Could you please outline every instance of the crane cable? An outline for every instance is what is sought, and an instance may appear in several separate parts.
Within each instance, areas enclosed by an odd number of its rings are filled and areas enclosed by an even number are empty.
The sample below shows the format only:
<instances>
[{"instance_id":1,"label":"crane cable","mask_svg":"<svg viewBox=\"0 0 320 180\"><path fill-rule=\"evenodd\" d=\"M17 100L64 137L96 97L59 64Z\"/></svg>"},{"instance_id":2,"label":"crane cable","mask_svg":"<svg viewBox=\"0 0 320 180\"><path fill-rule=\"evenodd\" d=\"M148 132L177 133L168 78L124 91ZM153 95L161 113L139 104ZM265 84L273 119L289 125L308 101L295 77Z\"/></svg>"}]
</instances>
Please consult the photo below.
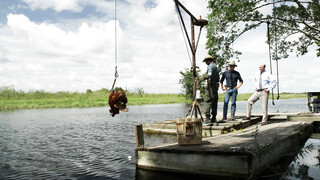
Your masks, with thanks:
<instances>
[{"instance_id":1,"label":"crane cable","mask_svg":"<svg viewBox=\"0 0 320 180\"><path fill-rule=\"evenodd\" d=\"M277 51L278 53L277 33L277 29L275 24L274 36L275 34L275 57L276 63L277 79L277 99L278 101L280 97L279 86L279 69L278 60L278 56ZM272 60L271 54L271 50L270 35L270 31L269 29L270 23L268 20L267 25L267 32L268 38L269 52L270 68L270 72L272 75L272 65L271 58ZM275 22L275 14L274 10L275 8L275 4L273 4L273 17ZM272 103L274 106L274 94L272 89ZM274 0L273 1L274 3Z\"/></svg>"},{"instance_id":2,"label":"crane cable","mask_svg":"<svg viewBox=\"0 0 320 180\"><path fill-rule=\"evenodd\" d=\"M191 65L192 67L191 55L190 57L189 49L187 44L185 35L182 25L182 21L183 21L179 15L178 12L178 10L176 10L176 14L177 14L179 20L179 24L181 29L181 32L183 36L185 44L189 59Z\"/></svg>"},{"instance_id":3,"label":"crane cable","mask_svg":"<svg viewBox=\"0 0 320 180\"><path fill-rule=\"evenodd\" d=\"M117 57L117 0L115 0L115 21L114 19L115 23L115 76L114 74L115 78L111 89L111 91L113 91L116 81L119 76L117 68L117 60L118 62Z\"/></svg>"},{"instance_id":4,"label":"crane cable","mask_svg":"<svg viewBox=\"0 0 320 180\"><path fill-rule=\"evenodd\" d=\"M271 58L272 60L271 55L271 51L270 36L270 32L269 25L270 27L270 23L268 20L267 25L267 33L268 39L269 53L270 68L270 73L272 76L272 62ZM274 96L273 89L271 90L272 94L272 104L275 105L274 100Z\"/></svg>"},{"instance_id":5,"label":"crane cable","mask_svg":"<svg viewBox=\"0 0 320 180\"><path fill-rule=\"evenodd\" d=\"M278 43L277 39L278 41L277 34L277 26L275 26L275 38L276 36L275 41L275 56L276 62L277 78L277 99L278 101L280 97L279 90L279 73L278 56L277 51L278 53ZM273 10L275 9L275 5L273 2ZM273 13L274 13L273 17L275 20L275 15L276 15L274 11ZM274 0L273 1L274 3Z\"/></svg>"}]
</instances>

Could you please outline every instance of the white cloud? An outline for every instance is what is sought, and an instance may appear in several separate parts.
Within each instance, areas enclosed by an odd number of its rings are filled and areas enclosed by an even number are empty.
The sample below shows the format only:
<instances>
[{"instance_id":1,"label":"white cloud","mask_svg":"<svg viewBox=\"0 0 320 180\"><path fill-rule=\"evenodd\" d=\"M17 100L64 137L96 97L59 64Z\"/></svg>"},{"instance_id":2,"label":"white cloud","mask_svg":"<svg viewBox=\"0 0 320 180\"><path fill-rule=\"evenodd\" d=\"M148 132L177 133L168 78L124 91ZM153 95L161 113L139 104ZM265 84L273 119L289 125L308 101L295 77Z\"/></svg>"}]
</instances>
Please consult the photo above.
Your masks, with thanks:
<instances>
[{"instance_id":1,"label":"white cloud","mask_svg":"<svg viewBox=\"0 0 320 180\"><path fill-rule=\"evenodd\" d=\"M80 0L49 0L51 1L43 0L22 0L29 5L32 10L40 9L43 10L49 9L53 9L58 12L66 10L78 12L82 11L83 8L82 8L80 4Z\"/></svg>"},{"instance_id":2,"label":"white cloud","mask_svg":"<svg viewBox=\"0 0 320 180\"><path fill-rule=\"evenodd\" d=\"M178 22L177 16L175 11L174 2L170 0L163 1L155 1L156 6L147 9L144 5L144 1L134 1L128 6L119 11L119 19L124 20L125 28L125 33L126 44L131 48L119 48L119 54L126 54L127 51L132 54L132 58L133 62L130 68L121 72L121 63L120 66L120 73L119 84L124 87L128 87L132 89L139 87L143 88L148 92L180 92L180 86L178 83L180 76L179 71L185 68L190 68L190 64L181 32ZM204 40L205 40L205 29L202 35L198 54L200 58L204 57L206 53ZM197 9L201 4L194 5L194 9ZM121 74L124 74L125 78L121 78ZM188 23L190 18L184 20ZM187 26L189 33L191 28ZM126 75L128 74L132 75L131 78ZM125 12L130 12L127 16Z\"/></svg>"},{"instance_id":3,"label":"white cloud","mask_svg":"<svg viewBox=\"0 0 320 180\"><path fill-rule=\"evenodd\" d=\"M46 4L42 1L24 0L34 9L53 9L59 12L64 10L75 11L80 11L88 5L97 7L99 11L108 10L105 17L99 19L91 16L85 19L61 20L55 23L48 21L38 23L23 14L9 14L7 24L0 27L0 70L1 80L0 86L7 85L13 85L18 89L26 90L37 89L42 89L50 91L83 91L90 89L111 88L114 78L114 31L115 21L111 20L114 12L113 2L100 0L86 1L82 0L66 1L51 1ZM179 71L191 66L177 18L173 0L154 0L152 6L146 6L147 0L131 0L126 2L118 1L118 15L119 23L117 23L118 35L118 63L119 77L116 85L133 90L137 88L143 88L146 92L155 93L176 93L181 92L178 82L180 77ZM314 77L319 77L318 62L311 52L310 55L298 59L292 58L279 61L281 91L292 92L316 91L320 82ZM259 64L264 63L268 64L268 48L265 43L266 39L265 29L262 27L243 36L233 46L242 50L243 54L236 70L240 72L245 82L239 93L252 92L253 86L253 75L257 72ZM181 1L198 19L200 15L206 19L207 11L207 1ZM200 61L206 56L207 52L205 48L207 30L203 29L199 44L197 55L197 64L204 73L206 65ZM184 16L188 31L190 32L190 17ZM195 36L198 37L197 26Z\"/></svg>"},{"instance_id":4,"label":"white cloud","mask_svg":"<svg viewBox=\"0 0 320 180\"><path fill-rule=\"evenodd\" d=\"M2 50L6 54L2 53L1 59L7 59L10 61L4 64L6 74L3 78L10 84L15 84L16 88L27 89L27 90L37 88L46 89L51 86L51 91L62 90L69 90L73 91L80 90L84 90L88 88L100 88L105 87L106 76L111 76L112 72L106 70L113 61L113 57L114 47L112 43L114 40L114 22L92 22L91 25L84 23L75 31L66 31L57 27L53 24L49 24L45 23L37 24L33 22L27 17L21 14L20 15L8 14L8 31L1 31L0 38L2 42L7 45ZM77 81L77 87L73 89L67 86L74 81ZM101 79L95 85L93 79ZM15 74L24 74L24 77L20 77ZM105 67L104 72L98 67ZM67 77L73 77L78 75L78 78L64 78ZM56 82L56 87L51 84ZM123 33L119 30L119 36ZM85 85L89 81L89 87ZM23 83L27 80L30 83ZM61 82L64 85L60 86Z\"/></svg>"},{"instance_id":5,"label":"white cloud","mask_svg":"<svg viewBox=\"0 0 320 180\"><path fill-rule=\"evenodd\" d=\"M16 9L22 8L24 9L28 7L33 11L38 10L46 10L51 9L57 12L67 11L74 12L82 12L85 7L90 6L95 7L96 11L108 13L114 10L114 1L96 0L89 0L91 1L85 0L49 0L51 1L45 0L21 0L24 1L27 5L28 6L24 6L20 4L19 4L15 6L11 6L10 8L15 10ZM120 4L123 3L118 0L116 4Z\"/></svg>"}]
</instances>

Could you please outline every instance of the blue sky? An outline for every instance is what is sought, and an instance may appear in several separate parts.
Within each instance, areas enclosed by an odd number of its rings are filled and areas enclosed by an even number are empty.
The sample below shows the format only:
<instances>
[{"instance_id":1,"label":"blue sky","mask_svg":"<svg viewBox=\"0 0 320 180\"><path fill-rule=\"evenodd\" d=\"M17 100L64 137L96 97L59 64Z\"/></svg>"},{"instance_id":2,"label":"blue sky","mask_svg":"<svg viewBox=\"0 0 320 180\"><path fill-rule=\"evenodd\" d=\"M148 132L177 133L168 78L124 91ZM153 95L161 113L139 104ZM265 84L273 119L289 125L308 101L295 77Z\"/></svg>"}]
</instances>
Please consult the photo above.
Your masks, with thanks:
<instances>
[{"instance_id":1,"label":"blue sky","mask_svg":"<svg viewBox=\"0 0 320 180\"><path fill-rule=\"evenodd\" d=\"M0 0L0 86L12 86L16 89L26 91L32 90L61 91L76 91L83 92L87 89L97 90L103 88L111 88L114 77L115 53L114 31L115 27L114 14L114 1L104 0ZM118 31L118 62L119 78L116 85L131 90L141 88L150 93L180 93L181 89L178 83L180 76L179 71L190 67L190 63L177 17L173 0L131 0L123 1L117 0L118 18L116 23ZM298 58L292 55L288 58L279 62L280 76L280 92L296 92L317 91L320 83L319 61L315 54L315 47L313 47L308 55ZM233 46L243 52L236 68L241 74L244 80L244 85L240 88L240 93L248 93L253 91L253 78L260 64L265 63L269 66L268 53L268 48L266 44L266 27L260 27L240 38ZM204 19L208 13L206 0L183 0L181 1L197 18L201 15ZM206 66L202 61L208 52L205 48L206 36L206 31L204 28L200 40L197 55L197 64L204 73ZM189 18L185 22L189 24Z\"/></svg>"},{"instance_id":2,"label":"blue sky","mask_svg":"<svg viewBox=\"0 0 320 180\"><path fill-rule=\"evenodd\" d=\"M36 9L31 9L30 4L27 3L21 0L4 0L0 1L1 10L0 15L1 19L0 20L1 23L6 23L7 21L7 17L6 19L7 14L11 13L16 14L23 14L33 21L35 22L39 22L48 21L52 23L56 23L60 20L67 19L74 19L85 18L91 15L98 17L100 16L100 17L107 14L107 12L104 13L97 11L95 7L90 5L84 7L80 7L83 8L78 12L66 7L64 10L60 10L58 11L54 9L51 9L55 7L48 7L45 9L41 9L40 7L34 8Z\"/></svg>"}]
</instances>

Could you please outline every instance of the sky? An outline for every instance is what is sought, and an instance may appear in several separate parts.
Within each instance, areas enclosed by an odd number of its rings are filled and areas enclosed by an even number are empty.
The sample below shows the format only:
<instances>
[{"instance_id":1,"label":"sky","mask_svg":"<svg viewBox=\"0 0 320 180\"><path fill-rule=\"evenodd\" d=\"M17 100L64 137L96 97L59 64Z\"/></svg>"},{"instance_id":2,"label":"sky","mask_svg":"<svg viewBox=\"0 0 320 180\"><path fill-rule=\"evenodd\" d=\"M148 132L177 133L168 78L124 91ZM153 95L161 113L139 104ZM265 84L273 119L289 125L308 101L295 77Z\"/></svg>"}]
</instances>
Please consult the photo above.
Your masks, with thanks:
<instances>
[{"instance_id":1,"label":"sky","mask_svg":"<svg viewBox=\"0 0 320 180\"><path fill-rule=\"evenodd\" d=\"M11 86L17 90L28 91L34 90L84 92L88 89L97 90L104 88L110 89L114 80L115 66L117 64L119 76L115 86L134 91L141 88L148 93L181 93L181 86L178 82L181 76L178 72L191 67L190 61L184 40L173 0L117 0L117 18L115 22L115 0L108 0L0 0L0 87ZM298 58L292 53L289 58L279 61L279 85L280 92L300 92L319 91L320 78L320 58L316 58L316 47L312 47L308 54ZM254 88L254 76L258 71L258 65L265 63L270 71L268 48L266 42L266 27L262 26L239 38L232 46L243 52L236 68L240 73L244 81L243 86L239 89L239 93L252 93ZM182 4L197 18L201 16L206 19L208 12L206 0L181 0ZM201 60L208 54L205 47L206 39L206 31L205 27L202 31L196 56L196 62L203 74L206 70L206 66ZM185 22L190 33L190 18L185 15ZM275 75L275 62L273 62L272 68ZM115 41L115 28L118 36ZM196 37L199 30L196 26ZM114 50L117 45L117 56Z\"/></svg>"}]
</instances>

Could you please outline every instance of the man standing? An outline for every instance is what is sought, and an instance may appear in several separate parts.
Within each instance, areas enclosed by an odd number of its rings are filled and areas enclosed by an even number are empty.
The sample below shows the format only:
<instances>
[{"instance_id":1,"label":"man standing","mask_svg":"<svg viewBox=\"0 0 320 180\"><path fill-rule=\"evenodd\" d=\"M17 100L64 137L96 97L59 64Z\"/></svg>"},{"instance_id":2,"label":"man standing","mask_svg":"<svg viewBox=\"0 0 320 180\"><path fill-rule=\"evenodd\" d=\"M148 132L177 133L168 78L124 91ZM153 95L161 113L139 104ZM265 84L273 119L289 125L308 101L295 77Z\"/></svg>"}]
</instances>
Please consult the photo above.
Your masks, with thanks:
<instances>
[{"instance_id":1,"label":"man standing","mask_svg":"<svg viewBox=\"0 0 320 180\"><path fill-rule=\"evenodd\" d=\"M232 97L231 106L231 120L235 120L236 102L238 91L238 90L241 86L243 83L240 73L234 70L237 65L236 66L235 61L231 61L233 62L229 63L229 70L223 73L220 81L221 89L226 92L224 100L223 113L223 119L221 120L226 120L227 116L228 109L228 105L230 98L231 97ZM223 86L223 82L226 78L226 84L227 85ZM237 81L239 80L239 85L237 85Z\"/></svg>"},{"instance_id":2,"label":"man standing","mask_svg":"<svg viewBox=\"0 0 320 180\"><path fill-rule=\"evenodd\" d=\"M200 82L207 80L207 84L206 89L204 100L204 104L206 119L203 125L212 125L213 122L216 122L217 109L218 103L218 99L219 75L219 71L215 63L215 59L211 56L209 55L204 58L203 62L204 62L208 65L206 75L203 79L200 80ZM210 120L210 110L212 116Z\"/></svg>"},{"instance_id":3,"label":"man standing","mask_svg":"<svg viewBox=\"0 0 320 180\"><path fill-rule=\"evenodd\" d=\"M261 103L263 111L263 118L261 124L262 125L266 125L267 123L268 117L267 113L268 107L268 103L269 93L276 85L276 81L270 73L269 73L265 70L266 66L267 65L263 64L259 66L259 68L260 72L256 75L255 80L255 91L253 95L248 99L247 106L247 117L244 118L244 120L249 120L251 116L251 112L252 106L257 100L261 100Z\"/></svg>"}]
</instances>

